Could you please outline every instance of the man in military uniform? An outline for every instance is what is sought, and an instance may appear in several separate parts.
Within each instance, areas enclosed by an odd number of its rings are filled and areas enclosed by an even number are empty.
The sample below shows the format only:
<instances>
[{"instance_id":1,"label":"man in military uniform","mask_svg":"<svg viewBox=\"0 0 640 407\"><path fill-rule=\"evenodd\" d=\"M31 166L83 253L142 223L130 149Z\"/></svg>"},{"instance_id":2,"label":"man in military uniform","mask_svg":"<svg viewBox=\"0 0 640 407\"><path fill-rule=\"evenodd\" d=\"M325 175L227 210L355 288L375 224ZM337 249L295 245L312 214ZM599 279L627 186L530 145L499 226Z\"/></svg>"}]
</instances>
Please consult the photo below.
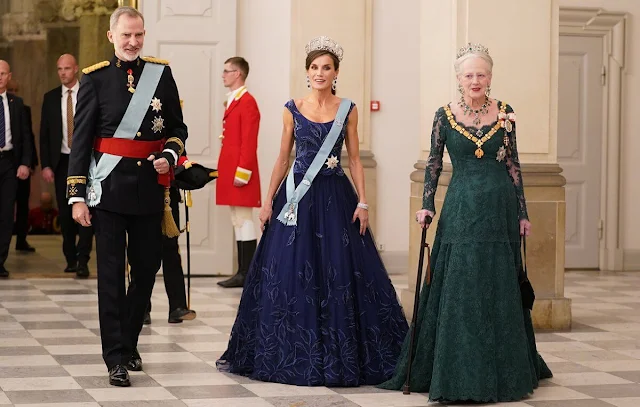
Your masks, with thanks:
<instances>
[{"instance_id":1,"label":"man in military uniform","mask_svg":"<svg viewBox=\"0 0 640 407\"><path fill-rule=\"evenodd\" d=\"M167 62L153 58L139 58L145 35L143 16L134 8L120 7L111 15L108 39L114 44L115 56L111 59L84 69L79 92L67 182L67 195L72 208L72 218L83 226L93 225L96 240L99 314L103 358L108 368L110 385L130 386L128 370L142 370L142 361L136 347L145 312L162 259L162 234L177 235L180 231L164 226L167 215L171 219L170 209L163 215L169 204L168 199L169 173L184 149L187 132L183 119L177 87ZM134 286L125 291L125 265L128 260Z\"/></svg>"},{"instance_id":2,"label":"man in military uniform","mask_svg":"<svg viewBox=\"0 0 640 407\"><path fill-rule=\"evenodd\" d=\"M220 136L222 143L218 163L219 178L216 184L216 205L229 206L237 247L238 270L231 278L217 283L223 287L243 287L248 270L257 246L257 239L253 217L253 208L261 207L261 195L257 151L260 116L259 108L255 99L247 90L245 82L249 73L249 64L243 57L233 57L226 60L222 77L224 85L229 91L225 105L222 134Z\"/></svg>"}]
</instances>

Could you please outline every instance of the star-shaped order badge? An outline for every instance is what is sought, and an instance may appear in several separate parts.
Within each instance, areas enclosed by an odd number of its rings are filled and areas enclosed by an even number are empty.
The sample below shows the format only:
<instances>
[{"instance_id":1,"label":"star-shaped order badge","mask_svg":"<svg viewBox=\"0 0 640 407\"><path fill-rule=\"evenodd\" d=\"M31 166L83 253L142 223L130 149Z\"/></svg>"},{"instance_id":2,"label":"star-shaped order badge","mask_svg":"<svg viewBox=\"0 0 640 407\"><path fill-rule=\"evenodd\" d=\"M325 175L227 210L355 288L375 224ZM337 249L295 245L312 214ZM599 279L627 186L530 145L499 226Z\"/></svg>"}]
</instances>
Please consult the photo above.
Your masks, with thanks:
<instances>
[{"instance_id":1,"label":"star-shaped order badge","mask_svg":"<svg viewBox=\"0 0 640 407\"><path fill-rule=\"evenodd\" d=\"M159 98L155 97L154 97L151 102L150 105L153 111L158 112L161 110L162 106L162 104Z\"/></svg>"},{"instance_id":2,"label":"star-shaped order badge","mask_svg":"<svg viewBox=\"0 0 640 407\"><path fill-rule=\"evenodd\" d=\"M496 156L496 160L499 162L503 161L505 158L506 154L506 150L504 146L501 146L498 151Z\"/></svg>"},{"instance_id":3,"label":"star-shaped order badge","mask_svg":"<svg viewBox=\"0 0 640 407\"><path fill-rule=\"evenodd\" d=\"M162 117L158 116L153 119L152 125L152 129L154 133L156 133L162 131L164 128L164 120Z\"/></svg>"},{"instance_id":4,"label":"star-shaped order badge","mask_svg":"<svg viewBox=\"0 0 640 407\"><path fill-rule=\"evenodd\" d=\"M329 169L332 169L337 167L339 161L338 160L336 156L330 156L325 163Z\"/></svg>"}]
</instances>

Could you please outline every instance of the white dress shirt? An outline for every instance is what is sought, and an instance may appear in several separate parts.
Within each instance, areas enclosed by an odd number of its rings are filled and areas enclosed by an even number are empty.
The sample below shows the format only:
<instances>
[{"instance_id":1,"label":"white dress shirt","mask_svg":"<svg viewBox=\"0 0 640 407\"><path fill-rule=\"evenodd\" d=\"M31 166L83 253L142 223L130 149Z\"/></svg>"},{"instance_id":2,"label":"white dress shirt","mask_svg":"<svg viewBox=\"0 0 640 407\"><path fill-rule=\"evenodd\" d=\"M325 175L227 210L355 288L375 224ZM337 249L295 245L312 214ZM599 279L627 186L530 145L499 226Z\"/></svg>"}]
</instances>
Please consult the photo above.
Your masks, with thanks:
<instances>
[{"instance_id":1,"label":"white dress shirt","mask_svg":"<svg viewBox=\"0 0 640 407\"><path fill-rule=\"evenodd\" d=\"M79 91L79 81L76 81L76 84L71 88L67 88L64 84L61 88L62 97L61 98L62 131L61 153L66 154L70 154L70 149L68 145L68 137L67 114L67 104L68 90L71 89L73 112L74 117L75 117L78 89Z\"/></svg>"},{"instance_id":2,"label":"white dress shirt","mask_svg":"<svg viewBox=\"0 0 640 407\"><path fill-rule=\"evenodd\" d=\"M241 87L235 90L228 93L227 94L227 101L226 108L230 108L229 107L233 101L240 93L245 92L247 90L246 86L241 86Z\"/></svg>"},{"instance_id":3,"label":"white dress shirt","mask_svg":"<svg viewBox=\"0 0 640 407\"><path fill-rule=\"evenodd\" d=\"M2 99L4 109L5 121L5 146L2 148L0 148L0 151L8 151L13 149L10 118L9 104L7 96L7 92L6 91L0 94L0 96Z\"/></svg>"}]
</instances>

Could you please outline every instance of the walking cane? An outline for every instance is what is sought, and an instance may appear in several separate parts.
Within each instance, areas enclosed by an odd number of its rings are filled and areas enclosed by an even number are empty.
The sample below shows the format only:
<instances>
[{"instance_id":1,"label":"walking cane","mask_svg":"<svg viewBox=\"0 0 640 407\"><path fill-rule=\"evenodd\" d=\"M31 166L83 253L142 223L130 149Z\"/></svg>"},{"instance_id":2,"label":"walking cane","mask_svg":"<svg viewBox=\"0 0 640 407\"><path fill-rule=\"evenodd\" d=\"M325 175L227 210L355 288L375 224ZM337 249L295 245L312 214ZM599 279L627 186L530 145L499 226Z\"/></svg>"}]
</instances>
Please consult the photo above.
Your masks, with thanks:
<instances>
[{"instance_id":1,"label":"walking cane","mask_svg":"<svg viewBox=\"0 0 640 407\"><path fill-rule=\"evenodd\" d=\"M421 240L420 253L417 277L415 292L413 312L412 321L410 329L410 338L407 371L406 379L403 388L403 394L407 395L410 394L410 383L415 344L416 328L416 323L418 311L423 267L424 263L424 257L425 247L427 250L427 268L426 283L430 286L431 280L430 249L426 239L427 228L425 226L422 230ZM425 220L426 225L430 224L432 220L431 216L427 216Z\"/></svg>"},{"instance_id":2,"label":"walking cane","mask_svg":"<svg viewBox=\"0 0 640 407\"><path fill-rule=\"evenodd\" d=\"M190 301L191 295L190 291L191 287L191 273L190 244L190 229L189 212L189 208L192 204L190 191L184 191L185 193L184 206L185 204L185 220L186 224L185 228L186 232L187 258L187 309L191 310L191 305Z\"/></svg>"}]
</instances>

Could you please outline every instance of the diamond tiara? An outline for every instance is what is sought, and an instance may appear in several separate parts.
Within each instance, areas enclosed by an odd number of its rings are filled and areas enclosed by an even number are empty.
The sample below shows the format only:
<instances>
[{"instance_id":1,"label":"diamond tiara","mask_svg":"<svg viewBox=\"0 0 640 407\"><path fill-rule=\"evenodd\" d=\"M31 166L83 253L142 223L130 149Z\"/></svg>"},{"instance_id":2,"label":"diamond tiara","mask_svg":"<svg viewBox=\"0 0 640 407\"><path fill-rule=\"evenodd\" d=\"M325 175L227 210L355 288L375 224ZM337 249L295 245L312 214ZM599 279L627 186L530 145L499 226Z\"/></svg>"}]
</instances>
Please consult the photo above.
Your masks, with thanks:
<instances>
[{"instance_id":1,"label":"diamond tiara","mask_svg":"<svg viewBox=\"0 0 640 407\"><path fill-rule=\"evenodd\" d=\"M485 54L489 57L489 49L478 43L475 44L469 43L465 46L460 48L456 56L456 60L457 59L465 55L472 53L481 53Z\"/></svg>"},{"instance_id":2,"label":"diamond tiara","mask_svg":"<svg viewBox=\"0 0 640 407\"><path fill-rule=\"evenodd\" d=\"M342 61L344 51L342 47L338 43L332 39L326 36L320 36L311 40L305 47L305 51L307 55L313 51L323 50L327 51L331 53L337 57L339 61Z\"/></svg>"}]
</instances>

